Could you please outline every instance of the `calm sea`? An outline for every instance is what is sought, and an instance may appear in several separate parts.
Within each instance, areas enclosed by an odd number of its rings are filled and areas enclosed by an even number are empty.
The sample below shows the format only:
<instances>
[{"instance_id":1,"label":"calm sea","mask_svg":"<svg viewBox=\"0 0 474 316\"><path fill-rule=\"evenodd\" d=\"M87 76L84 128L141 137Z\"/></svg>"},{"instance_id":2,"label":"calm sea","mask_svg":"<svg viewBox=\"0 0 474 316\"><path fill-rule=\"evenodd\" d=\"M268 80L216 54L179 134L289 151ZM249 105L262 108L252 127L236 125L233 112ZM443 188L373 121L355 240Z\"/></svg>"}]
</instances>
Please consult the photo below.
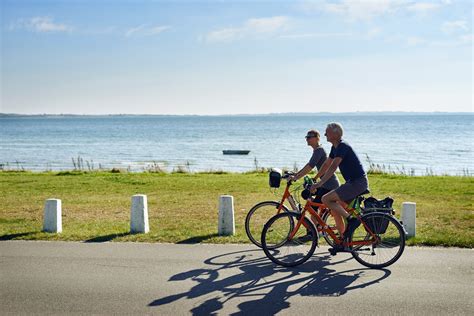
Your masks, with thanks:
<instances>
[{"instance_id":1,"label":"calm sea","mask_svg":"<svg viewBox=\"0 0 474 316\"><path fill-rule=\"evenodd\" d=\"M354 148L367 168L367 155L375 164L396 170L414 171L418 175L429 173L460 175L474 172L473 145L473 114L455 115L414 115L376 115L354 114L350 115L312 114L307 115L223 116L0 116L0 164L7 169L23 168L33 170L61 170L73 168L72 158L81 157L96 168L100 165L104 168L129 168L134 171L141 171L154 162L170 171L179 166L187 166L193 171L215 170L236 171L247 171L255 168L255 163L260 167L302 167L309 159L312 149L307 147L304 137L308 129L317 129L323 132L327 123L333 121L341 122L345 129L345 138ZM226 149L243 149L252 151L248 156L226 156L221 152ZM322 143L327 152L330 147L323 136Z\"/></svg>"}]
</instances>

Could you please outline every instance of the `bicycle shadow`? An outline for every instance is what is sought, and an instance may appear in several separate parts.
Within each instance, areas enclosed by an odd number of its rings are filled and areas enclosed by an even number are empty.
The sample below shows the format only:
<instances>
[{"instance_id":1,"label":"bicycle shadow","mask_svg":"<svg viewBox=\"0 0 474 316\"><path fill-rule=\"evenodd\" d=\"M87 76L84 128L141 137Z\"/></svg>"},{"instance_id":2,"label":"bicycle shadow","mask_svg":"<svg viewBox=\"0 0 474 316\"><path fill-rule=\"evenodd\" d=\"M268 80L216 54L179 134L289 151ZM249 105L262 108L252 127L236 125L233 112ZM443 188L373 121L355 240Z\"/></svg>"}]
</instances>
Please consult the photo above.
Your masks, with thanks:
<instances>
[{"instance_id":1,"label":"bicycle shadow","mask_svg":"<svg viewBox=\"0 0 474 316\"><path fill-rule=\"evenodd\" d=\"M387 278L392 273L385 269L374 270L369 268L351 269L340 271L331 268L350 260L352 258L329 262L330 255L326 253L320 254L301 266L290 268L278 267L261 254L261 250L252 250L234 252L210 258L203 262L210 268L195 269L177 274L171 277L168 282L191 280L197 283L189 291L157 299L148 304L149 308L170 304L182 299L207 299L189 311L194 315L213 315L224 307L226 303L234 299L239 301L246 300L237 305L239 310L238 314L247 314L272 315L285 309L290 306L289 299L294 296L340 296L345 294L349 291L373 285ZM220 275L228 275L232 274L224 278ZM231 259L221 260L226 257ZM232 273L234 269L237 273Z\"/></svg>"}]
</instances>

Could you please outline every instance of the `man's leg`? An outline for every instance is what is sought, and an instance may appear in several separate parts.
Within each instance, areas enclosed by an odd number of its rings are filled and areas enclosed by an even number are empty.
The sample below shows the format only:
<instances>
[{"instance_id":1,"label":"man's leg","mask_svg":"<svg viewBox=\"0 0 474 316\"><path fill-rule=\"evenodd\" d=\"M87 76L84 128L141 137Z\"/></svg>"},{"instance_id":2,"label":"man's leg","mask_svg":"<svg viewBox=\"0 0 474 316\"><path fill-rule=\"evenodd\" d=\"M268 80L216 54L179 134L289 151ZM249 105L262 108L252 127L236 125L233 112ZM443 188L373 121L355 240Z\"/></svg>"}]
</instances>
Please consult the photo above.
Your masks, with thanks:
<instances>
[{"instance_id":1,"label":"man's leg","mask_svg":"<svg viewBox=\"0 0 474 316\"><path fill-rule=\"evenodd\" d=\"M338 202L340 199L337 193L333 190L326 194L322 197L322 201L325 205L329 207L334 218L336 222L336 226L342 238L345 228L343 218L347 218L349 215L345 210Z\"/></svg>"},{"instance_id":2,"label":"man's leg","mask_svg":"<svg viewBox=\"0 0 474 316\"><path fill-rule=\"evenodd\" d=\"M340 237L342 237L345 229L345 225L342 217L335 212L331 210L331 214L333 217L334 218L336 227L339 232Z\"/></svg>"},{"instance_id":3,"label":"man's leg","mask_svg":"<svg viewBox=\"0 0 474 316\"><path fill-rule=\"evenodd\" d=\"M339 195L335 190L323 196L323 203L329 207L334 215L336 221L336 225L339 231L342 235L341 237L345 240L351 236L351 235L360 224L360 220L356 217L351 216L344 208L340 203L344 203ZM333 255L340 251L346 250L344 246L340 244L337 244L328 251ZM344 224L342 220L342 216L347 219L347 225L344 230ZM338 218L339 216L340 223L338 223ZM337 188L341 190L342 187Z\"/></svg>"}]
</instances>

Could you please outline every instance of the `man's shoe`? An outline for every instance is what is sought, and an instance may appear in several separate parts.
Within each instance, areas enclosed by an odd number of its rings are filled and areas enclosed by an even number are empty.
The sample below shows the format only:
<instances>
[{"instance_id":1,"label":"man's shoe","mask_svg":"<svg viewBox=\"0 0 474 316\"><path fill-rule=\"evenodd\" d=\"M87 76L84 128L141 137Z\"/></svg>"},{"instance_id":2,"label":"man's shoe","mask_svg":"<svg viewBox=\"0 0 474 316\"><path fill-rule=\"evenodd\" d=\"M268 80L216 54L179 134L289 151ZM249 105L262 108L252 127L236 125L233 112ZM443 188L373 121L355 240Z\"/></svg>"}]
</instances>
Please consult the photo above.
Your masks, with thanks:
<instances>
[{"instance_id":1,"label":"man's shoe","mask_svg":"<svg viewBox=\"0 0 474 316\"><path fill-rule=\"evenodd\" d=\"M333 256L334 256L339 252L352 252L352 248L349 246L345 246L342 244L335 244L334 246L328 249L329 253Z\"/></svg>"},{"instance_id":2,"label":"man's shoe","mask_svg":"<svg viewBox=\"0 0 474 316\"><path fill-rule=\"evenodd\" d=\"M360 226L361 222L357 217L351 217L348 221L346 229L344 232L343 236L344 240L348 240L349 238L358 227Z\"/></svg>"}]
</instances>

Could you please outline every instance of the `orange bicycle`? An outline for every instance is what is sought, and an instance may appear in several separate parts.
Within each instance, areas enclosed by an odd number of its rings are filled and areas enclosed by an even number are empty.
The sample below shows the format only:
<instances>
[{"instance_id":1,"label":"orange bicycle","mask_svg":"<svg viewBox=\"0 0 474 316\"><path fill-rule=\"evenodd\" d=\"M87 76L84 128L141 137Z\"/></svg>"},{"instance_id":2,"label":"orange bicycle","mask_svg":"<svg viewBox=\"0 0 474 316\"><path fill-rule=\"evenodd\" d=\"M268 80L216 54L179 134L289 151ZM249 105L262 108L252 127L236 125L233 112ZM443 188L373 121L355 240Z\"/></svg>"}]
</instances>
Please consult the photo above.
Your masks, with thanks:
<instances>
[{"instance_id":1,"label":"orange bicycle","mask_svg":"<svg viewBox=\"0 0 474 316\"><path fill-rule=\"evenodd\" d=\"M277 214L284 213L292 211L297 212L301 212L303 209L302 205L298 202L299 197L298 196L300 188L299 186L295 188L292 187L293 182L289 178L296 173L290 172L284 172L281 178L282 179L287 181L283 196L280 201L264 201L253 206L247 214L245 221L245 230L250 241L257 246L261 248L261 233L266 222L273 216ZM326 207L318 208L318 214L324 223L335 229L335 224L334 219L331 215L330 210ZM323 230L321 225L317 224L316 228L330 246L334 246L334 240ZM280 185L280 179L272 181L272 173L270 173L270 186L277 189ZM275 169L277 174L282 171ZM285 203L289 204L288 207Z\"/></svg>"},{"instance_id":2,"label":"orange bicycle","mask_svg":"<svg viewBox=\"0 0 474 316\"><path fill-rule=\"evenodd\" d=\"M381 210L365 210L361 206L363 196L358 196L345 207L346 211L359 219L362 224L345 240L340 239L333 228L328 225L314 208L324 209L328 208L324 204L313 202L310 196L306 200L306 204L301 212L289 211L275 215L264 225L261 236L261 245L267 257L275 263L283 266L290 267L304 263L312 256L318 244L319 233L316 225L320 226L322 232L332 239L335 244L343 245L346 252L350 252L354 258L363 265L372 268L381 268L389 266L398 260L404 251L405 243L405 232L403 226L393 215L393 210L388 213ZM309 212L318 222L314 223L305 216ZM310 241L306 236L310 233Z\"/></svg>"}]
</instances>

